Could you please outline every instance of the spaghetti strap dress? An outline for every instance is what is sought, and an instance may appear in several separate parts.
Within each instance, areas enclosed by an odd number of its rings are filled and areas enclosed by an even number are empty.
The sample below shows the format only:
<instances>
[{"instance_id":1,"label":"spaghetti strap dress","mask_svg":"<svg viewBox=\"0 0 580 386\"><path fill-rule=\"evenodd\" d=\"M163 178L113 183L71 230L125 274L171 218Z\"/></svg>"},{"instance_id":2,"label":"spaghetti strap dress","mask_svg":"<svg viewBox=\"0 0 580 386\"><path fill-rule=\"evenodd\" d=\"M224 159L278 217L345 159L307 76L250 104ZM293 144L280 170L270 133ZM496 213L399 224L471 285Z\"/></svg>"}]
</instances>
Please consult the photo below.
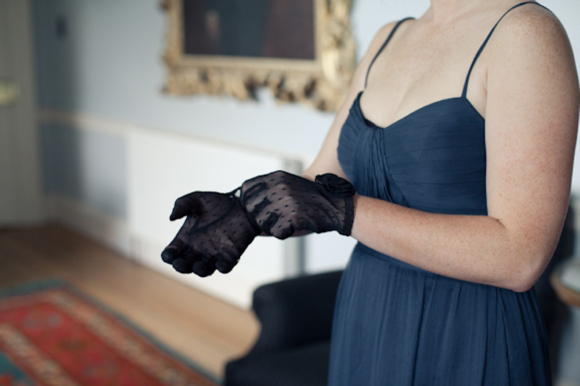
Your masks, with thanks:
<instances>
[{"instance_id":1,"label":"spaghetti strap dress","mask_svg":"<svg viewBox=\"0 0 580 386\"><path fill-rule=\"evenodd\" d=\"M342 277L337 297L332 332L328 384L332 386L411 385L473 386L480 385L552 385L545 329L533 291L521 292L449 278L420 269L358 243L354 249ZM500 18L479 49L468 71L461 96L437 101L417 110L386 127L379 127L363 117L359 103L361 92L353 104L339 136L338 157L343 170L359 194L376 198L428 212L487 216L486 176L485 120L466 97L468 82L473 66L499 22ZM405 18L397 24L377 54L381 52ZM514 8L536 2L523 2L508 10L502 17Z\"/></svg>"}]
</instances>

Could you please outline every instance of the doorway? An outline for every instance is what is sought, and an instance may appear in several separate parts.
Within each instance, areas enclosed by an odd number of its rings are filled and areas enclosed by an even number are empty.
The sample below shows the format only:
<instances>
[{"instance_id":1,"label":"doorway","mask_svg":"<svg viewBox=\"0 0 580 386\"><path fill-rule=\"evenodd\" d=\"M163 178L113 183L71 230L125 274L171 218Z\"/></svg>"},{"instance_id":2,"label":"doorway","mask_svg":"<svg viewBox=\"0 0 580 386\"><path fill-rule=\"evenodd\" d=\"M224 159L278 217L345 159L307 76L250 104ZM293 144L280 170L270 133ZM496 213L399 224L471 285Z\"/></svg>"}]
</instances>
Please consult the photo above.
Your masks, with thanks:
<instances>
[{"instance_id":1,"label":"doorway","mask_svg":"<svg viewBox=\"0 0 580 386\"><path fill-rule=\"evenodd\" d=\"M0 226L15 226L36 224L41 222L44 216L42 212L42 188L40 178L40 170L36 104L34 88L33 43L30 0L0 0Z\"/></svg>"}]
</instances>

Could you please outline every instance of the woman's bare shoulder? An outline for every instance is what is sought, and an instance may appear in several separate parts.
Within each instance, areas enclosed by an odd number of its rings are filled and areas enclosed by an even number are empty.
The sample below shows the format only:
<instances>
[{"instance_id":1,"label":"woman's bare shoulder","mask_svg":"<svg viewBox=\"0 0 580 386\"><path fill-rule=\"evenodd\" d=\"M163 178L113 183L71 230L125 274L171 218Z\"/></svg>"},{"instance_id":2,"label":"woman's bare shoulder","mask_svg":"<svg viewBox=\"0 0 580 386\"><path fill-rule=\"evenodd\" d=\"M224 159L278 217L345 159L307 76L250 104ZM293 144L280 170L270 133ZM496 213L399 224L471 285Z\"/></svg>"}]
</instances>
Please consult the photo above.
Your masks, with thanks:
<instances>
[{"instance_id":1,"label":"woman's bare shoulder","mask_svg":"<svg viewBox=\"0 0 580 386\"><path fill-rule=\"evenodd\" d=\"M379 29L375 35L375 38L379 37L383 39L380 40L384 40L392 30L399 21L400 20L395 20L385 24Z\"/></svg>"},{"instance_id":2,"label":"woman's bare shoulder","mask_svg":"<svg viewBox=\"0 0 580 386\"><path fill-rule=\"evenodd\" d=\"M490 41L495 49L509 52L514 50L523 49L533 50L542 49L556 52L559 51L563 55L569 55L571 52L569 39L563 26L557 17L549 10L537 4L527 4L511 11L507 14L499 24L492 38L495 42Z\"/></svg>"},{"instance_id":3,"label":"woman's bare shoulder","mask_svg":"<svg viewBox=\"0 0 580 386\"><path fill-rule=\"evenodd\" d=\"M488 88L492 86L489 82L494 82L499 89L510 87L521 82L519 89L532 86L546 94L560 95L569 101L572 109L577 108L578 94L578 77L572 48L564 27L552 12L536 4L527 4L509 12L499 24L489 42L490 55L486 57L488 81Z\"/></svg>"}]
</instances>

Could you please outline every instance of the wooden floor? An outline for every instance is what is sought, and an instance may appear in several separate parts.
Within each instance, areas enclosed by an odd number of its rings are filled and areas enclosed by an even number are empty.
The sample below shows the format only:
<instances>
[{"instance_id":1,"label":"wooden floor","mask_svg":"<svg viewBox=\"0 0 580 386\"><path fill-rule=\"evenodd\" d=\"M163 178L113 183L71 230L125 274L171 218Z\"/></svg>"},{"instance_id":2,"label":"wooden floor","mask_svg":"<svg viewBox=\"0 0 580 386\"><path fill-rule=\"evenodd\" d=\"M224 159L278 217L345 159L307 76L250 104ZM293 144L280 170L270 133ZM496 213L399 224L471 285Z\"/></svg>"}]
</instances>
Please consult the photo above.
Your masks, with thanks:
<instances>
[{"instance_id":1,"label":"wooden floor","mask_svg":"<svg viewBox=\"0 0 580 386\"><path fill-rule=\"evenodd\" d=\"M0 229L0 288L51 278L65 279L127 318L173 349L190 359L221 379L224 365L228 359L242 354L252 345L259 331L259 326L251 312L232 306L117 255L109 250L77 234L59 226L48 226L39 228L17 229Z\"/></svg>"}]
</instances>

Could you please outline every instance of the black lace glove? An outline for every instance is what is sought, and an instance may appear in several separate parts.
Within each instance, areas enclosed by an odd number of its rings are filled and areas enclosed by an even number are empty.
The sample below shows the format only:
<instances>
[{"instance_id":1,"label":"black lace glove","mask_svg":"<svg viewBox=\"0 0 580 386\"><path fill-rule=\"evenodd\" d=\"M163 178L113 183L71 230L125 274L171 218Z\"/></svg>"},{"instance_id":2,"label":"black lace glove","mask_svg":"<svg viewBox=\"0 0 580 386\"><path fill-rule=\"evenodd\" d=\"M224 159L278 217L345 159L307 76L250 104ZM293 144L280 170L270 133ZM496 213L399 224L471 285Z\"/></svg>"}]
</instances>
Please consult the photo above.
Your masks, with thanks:
<instances>
[{"instance_id":1,"label":"black lace glove","mask_svg":"<svg viewBox=\"0 0 580 386\"><path fill-rule=\"evenodd\" d=\"M236 191L227 194L212 192L194 192L177 199L169 220L173 221L186 216L186 220L174 239L164 250L161 255L163 260L167 263L172 264L175 270L182 273L194 273L202 277L210 275L216 270L226 274L232 270L247 247L260 232L250 221L238 197L234 196Z\"/></svg>"},{"instance_id":2,"label":"black lace glove","mask_svg":"<svg viewBox=\"0 0 580 386\"><path fill-rule=\"evenodd\" d=\"M333 174L326 174L317 176L314 182L296 175L281 171L277 171L266 175L259 176L244 182L241 188L241 201L251 221L263 232L281 239L285 239L298 231L304 230L319 233L335 230L344 235L350 235L354 216L354 206L353 197L356 191L350 182Z\"/></svg>"}]
</instances>

